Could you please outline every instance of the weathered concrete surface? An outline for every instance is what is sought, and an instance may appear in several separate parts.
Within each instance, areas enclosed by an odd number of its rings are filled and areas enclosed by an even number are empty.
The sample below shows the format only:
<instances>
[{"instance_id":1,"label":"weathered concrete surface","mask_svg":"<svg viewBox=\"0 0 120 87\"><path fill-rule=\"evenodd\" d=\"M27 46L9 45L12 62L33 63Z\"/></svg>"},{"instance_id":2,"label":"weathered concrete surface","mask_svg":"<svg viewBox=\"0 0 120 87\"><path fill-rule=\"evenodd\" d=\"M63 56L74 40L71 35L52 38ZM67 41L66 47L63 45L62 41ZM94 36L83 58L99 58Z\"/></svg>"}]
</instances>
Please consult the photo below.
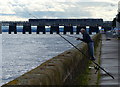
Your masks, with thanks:
<instances>
[{"instance_id":1,"label":"weathered concrete surface","mask_svg":"<svg viewBox=\"0 0 120 87\"><path fill-rule=\"evenodd\" d=\"M106 40L106 39L105 35L102 35L102 47L101 51L102 49L101 58L101 66L105 68L104 69L114 76L116 78L114 79L113 79L105 73L106 72L101 71L101 76L100 85L113 85L113 87L118 85L119 84L118 79L119 75L118 77L118 67L120 67L118 63L118 54L119 50L118 52L119 46L118 48L119 41L115 38L109 38L112 40Z\"/></svg>"}]
</instances>

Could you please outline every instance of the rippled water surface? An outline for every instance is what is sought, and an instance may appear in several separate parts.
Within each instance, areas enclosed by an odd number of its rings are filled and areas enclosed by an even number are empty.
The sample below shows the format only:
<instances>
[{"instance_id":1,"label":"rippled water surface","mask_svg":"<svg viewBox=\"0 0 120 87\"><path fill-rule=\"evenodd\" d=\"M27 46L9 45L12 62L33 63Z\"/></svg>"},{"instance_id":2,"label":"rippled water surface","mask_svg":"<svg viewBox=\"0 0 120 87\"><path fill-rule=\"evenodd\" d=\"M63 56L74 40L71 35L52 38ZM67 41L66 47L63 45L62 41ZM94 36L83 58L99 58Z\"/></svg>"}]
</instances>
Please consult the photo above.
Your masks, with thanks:
<instances>
[{"instance_id":1,"label":"rippled water surface","mask_svg":"<svg viewBox=\"0 0 120 87\"><path fill-rule=\"evenodd\" d=\"M12 80L26 72L32 69L49 59L73 47L69 44L63 39L58 35L56 34L34 34L36 33L30 34L21 34L21 32L20 32L17 34L8 34L4 32L0 37L0 46L2 50L0 50L1 55L0 60L0 67L2 67L2 74L0 78L2 78L2 81L0 85L1 85L7 82ZM70 37L64 36L66 38L72 42L72 43L76 45L80 43L80 41L76 41L75 39ZM75 35L74 33L74 36L80 36L81 38L81 35ZM1 71L0 73L1 74Z\"/></svg>"}]
</instances>

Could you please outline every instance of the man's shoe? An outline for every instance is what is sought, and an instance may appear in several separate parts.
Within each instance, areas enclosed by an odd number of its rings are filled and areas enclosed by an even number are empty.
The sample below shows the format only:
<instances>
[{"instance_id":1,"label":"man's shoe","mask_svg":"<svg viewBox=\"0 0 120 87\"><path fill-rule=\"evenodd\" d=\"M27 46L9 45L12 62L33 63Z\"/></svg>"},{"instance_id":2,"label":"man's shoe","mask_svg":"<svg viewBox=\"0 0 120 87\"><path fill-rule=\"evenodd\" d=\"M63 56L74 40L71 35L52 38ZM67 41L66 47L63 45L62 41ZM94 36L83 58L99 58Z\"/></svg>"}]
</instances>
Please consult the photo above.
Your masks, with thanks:
<instances>
[{"instance_id":1,"label":"man's shoe","mask_svg":"<svg viewBox=\"0 0 120 87\"><path fill-rule=\"evenodd\" d=\"M95 58L90 58L90 60L95 61Z\"/></svg>"}]
</instances>

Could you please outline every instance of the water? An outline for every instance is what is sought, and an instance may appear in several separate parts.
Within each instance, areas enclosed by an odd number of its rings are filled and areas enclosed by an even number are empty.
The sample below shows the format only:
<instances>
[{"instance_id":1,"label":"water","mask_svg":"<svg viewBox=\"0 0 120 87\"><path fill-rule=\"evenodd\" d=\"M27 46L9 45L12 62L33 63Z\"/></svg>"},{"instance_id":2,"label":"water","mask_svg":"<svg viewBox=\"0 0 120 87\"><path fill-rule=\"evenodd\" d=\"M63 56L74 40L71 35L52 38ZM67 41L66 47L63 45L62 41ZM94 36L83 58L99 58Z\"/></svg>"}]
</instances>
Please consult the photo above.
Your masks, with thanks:
<instances>
[{"instance_id":1,"label":"water","mask_svg":"<svg viewBox=\"0 0 120 87\"><path fill-rule=\"evenodd\" d=\"M28 71L38 66L42 63L51 58L58 55L59 54L67 50L72 48L72 46L58 35L56 34L49 34L50 28L48 27L46 27L47 34L36 34L36 27L32 26L32 34L22 34L22 26L18 26L17 29L18 33L16 34L8 34L8 26L2 26L2 34L0 37L0 49L1 47L0 54L1 54L0 59L0 68L1 66L0 75L0 80L3 79L0 82L0 85L4 84L18 77ZM80 43L80 41L76 41L76 40L77 39L73 38L67 36L63 36L75 45L76 45ZM61 26L60 29L60 33L64 32L63 31L63 26ZM72 36L81 37L81 35L77 35L75 34ZM73 30L76 31L76 27L75 26Z\"/></svg>"},{"instance_id":2,"label":"water","mask_svg":"<svg viewBox=\"0 0 120 87\"><path fill-rule=\"evenodd\" d=\"M1 68L2 66L2 77L1 76L0 78L2 78L2 81L0 84L1 85L6 83L12 80L26 72L36 67L47 60L69 49L73 47L69 44L63 39L58 35L56 34L36 34L35 32L31 34L23 34L20 32L17 34L7 34L7 32L3 32L1 36L0 37L1 43L0 43L2 51L0 51L0 53L2 53L1 59L2 63ZM76 45L80 43L80 41L76 41L75 39L70 37L64 36L66 38L74 44ZM72 36L77 36L81 37L81 35L77 35L75 34ZM1 75L1 71L0 73ZM1 61L0 63L1 64Z\"/></svg>"},{"instance_id":3,"label":"water","mask_svg":"<svg viewBox=\"0 0 120 87\"><path fill-rule=\"evenodd\" d=\"M8 32L9 28L9 26L2 26L2 32ZM22 32L23 30L23 26L18 26L16 27L17 31L18 32ZM31 26L31 28L32 32L36 32L37 30L37 26ZM45 26L45 28L46 32L50 32L50 26ZM59 26L59 31L62 32L63 32L64 28L64 26ZM73 26L73 31L76 32L76 26Z\"/></svg>"}]
</instances>

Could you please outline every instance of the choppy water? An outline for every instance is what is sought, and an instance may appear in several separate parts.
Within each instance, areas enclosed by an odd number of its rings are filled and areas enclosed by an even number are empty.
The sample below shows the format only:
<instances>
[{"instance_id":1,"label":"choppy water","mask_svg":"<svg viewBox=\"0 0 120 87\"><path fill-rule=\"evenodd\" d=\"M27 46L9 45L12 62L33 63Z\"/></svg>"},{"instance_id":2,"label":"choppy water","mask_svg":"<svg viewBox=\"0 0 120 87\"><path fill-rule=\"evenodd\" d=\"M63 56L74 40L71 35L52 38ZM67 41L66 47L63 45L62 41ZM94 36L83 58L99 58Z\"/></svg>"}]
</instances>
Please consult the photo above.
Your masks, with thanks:
<instances>
[{"instance_id":1,"label":"choppy water","mask_svg":"<svg viewBox=\"0 0 120 87\"><path fill-rule=\"evenodd\" d=\"M0 67L2 67L2 74L0 78L2 78L2 81L0 85L1 85L12 80L26 72L32 69L49 59L71 48L72 48L72 46L66 42L66 41L56 34L35 34L35 32L32 34L21 34L21 32L20 32L17 34L7 34L4 32L0 37L1 43L0 41L0 45L1 51L0 50L1 55L0 60L1 58L0 65L1 63ZM75 39L70 37L64 36L65 37L69 40L74 44L76 45L81 42L80 41L76 41ZM74 33L74 36L82 36L80 35L75 35ZM1 74L1 71L0 73Z\"/></svg>"}]
</instances>

